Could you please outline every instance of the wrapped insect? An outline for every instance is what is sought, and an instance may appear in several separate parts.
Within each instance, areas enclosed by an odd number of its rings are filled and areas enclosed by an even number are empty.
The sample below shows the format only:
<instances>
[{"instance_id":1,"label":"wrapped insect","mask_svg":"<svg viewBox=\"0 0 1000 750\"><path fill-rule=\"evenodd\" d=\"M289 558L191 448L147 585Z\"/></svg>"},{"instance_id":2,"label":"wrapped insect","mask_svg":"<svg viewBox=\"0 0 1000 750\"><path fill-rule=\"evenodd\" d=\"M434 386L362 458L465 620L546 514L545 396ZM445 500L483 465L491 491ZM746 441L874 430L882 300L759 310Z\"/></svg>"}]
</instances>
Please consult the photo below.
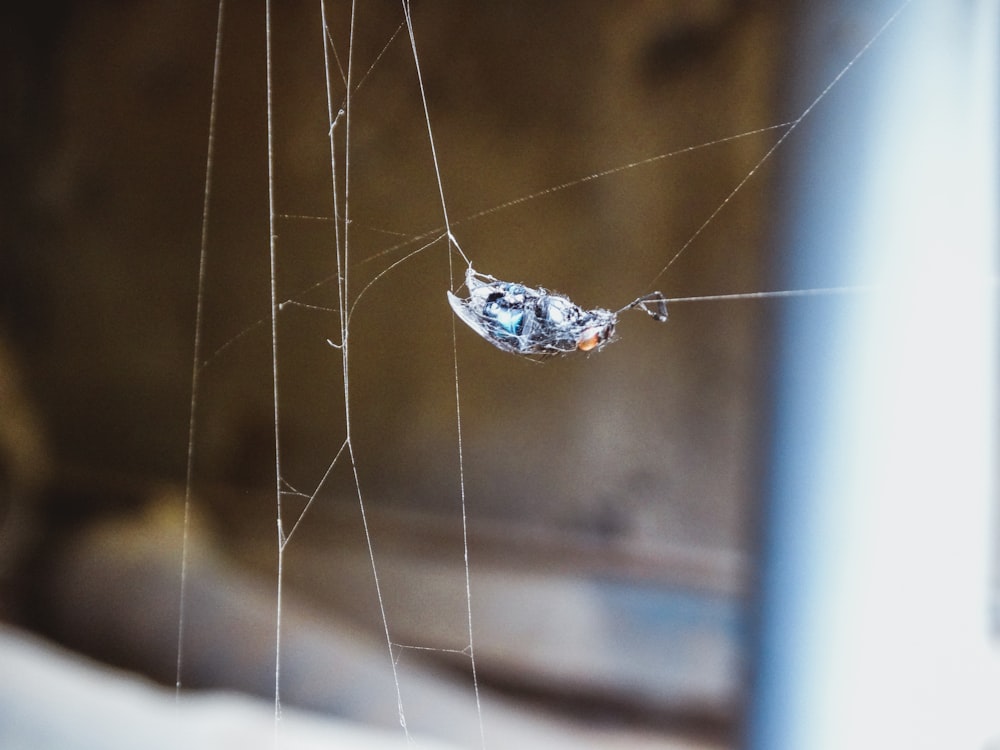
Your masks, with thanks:
<instances>
[{"instance_id":1,"label":"wrapped insect","mask_svg":"<svg viewBox=\"0 0 1000 750\"><path fill-rule=\"evenodd\" d=\"M600 308L586 310L573 303L567 296L541 288L526 287L522 284L502 281L488 275L479 273L469 265L464 282L470 296L463 299L448 291L449 303L457 316L482 337L501 350L524 355L565 353L599 349L612 338L619 313L632 308L642 309L660 322L667 319L666 300L657 292L638 298L616 312Z\"/></svg>"}]
</instances>

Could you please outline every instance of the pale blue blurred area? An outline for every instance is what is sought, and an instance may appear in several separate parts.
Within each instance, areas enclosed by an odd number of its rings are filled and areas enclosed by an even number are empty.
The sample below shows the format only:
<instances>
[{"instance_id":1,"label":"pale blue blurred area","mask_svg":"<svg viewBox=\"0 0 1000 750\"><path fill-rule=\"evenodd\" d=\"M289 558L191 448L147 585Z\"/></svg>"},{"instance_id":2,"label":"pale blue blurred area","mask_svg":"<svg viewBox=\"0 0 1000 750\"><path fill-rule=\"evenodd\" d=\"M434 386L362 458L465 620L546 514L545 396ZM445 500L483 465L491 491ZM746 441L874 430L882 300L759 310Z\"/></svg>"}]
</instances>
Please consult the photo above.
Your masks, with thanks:
<instances>
[{"instance_id":1,"label":"pale blue blurred area","mask_svg":"<svg viewBox=\"0 0 1000 750\"><path fill-rule=\"evenodd\" d=\"M764 520L760 629L748 744L755 748L976 748L1000 738L1000 657L991 611L996 569L997 275L997 81L998 3L990 2L910 2L850 77L865 91L819 115L786 174L786 282L789 288L861 283L878 287L851 300L806 300L784 308L768 502ZM801 66L793 96L809 97L860 39L869 38L902 4L892 1L804 4L796 56Z\"/></svg>"}]
</instances>

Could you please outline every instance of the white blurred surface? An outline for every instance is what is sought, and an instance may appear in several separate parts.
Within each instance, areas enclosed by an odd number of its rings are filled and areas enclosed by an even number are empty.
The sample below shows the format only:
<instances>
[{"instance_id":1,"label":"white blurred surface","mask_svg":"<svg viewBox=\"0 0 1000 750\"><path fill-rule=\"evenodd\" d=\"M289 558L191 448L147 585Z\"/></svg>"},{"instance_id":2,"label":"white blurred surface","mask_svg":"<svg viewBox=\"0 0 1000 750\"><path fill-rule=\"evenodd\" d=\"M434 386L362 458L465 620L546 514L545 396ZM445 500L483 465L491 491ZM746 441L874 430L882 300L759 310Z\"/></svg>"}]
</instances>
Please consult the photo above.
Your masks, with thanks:
<instances>
[{"instance_id":1,"label":"white blurred surface","mask_svg":"<svg viewBox=\"0 0 1000 750\"><path fill-rule=\"evenodd\" d=\"M878 291L839 305L803 306L786 322L775 448L776 459L764 589L764 632L753 739L757 748L979 748L1000 736L1000 656L990 615L996 538L997 302L997 43L1000 33L997 2L916 2L907 6L852 74L863 85L852 94L853 109L822 120L792 178L804 210L792 212L794 252L810 257L792 273L807 274L819 266L844 276L835 282L874 284ZM839 3L839 23L869 37L902 3Z\"/></svg>"},{"instance_id":2,"label":"white blurred surface","mask_svg":"<svg viewBox=\"0 0 1000 750\"><path fill-rule=\"evenodd\" d=\"M187 750L250 750L279 747L289 750L307 750L333 747L360 750L384 750L403 747L407 744L402 734L286 709L276 731L272 704L231 693L184 693L178 701L173 692L132 675L108 669L6 627L0 631L0 747L9 750L117 750L183 748ZM419 740L417 747L442 749L454 746Z\"/></svg>"}]
</instances>

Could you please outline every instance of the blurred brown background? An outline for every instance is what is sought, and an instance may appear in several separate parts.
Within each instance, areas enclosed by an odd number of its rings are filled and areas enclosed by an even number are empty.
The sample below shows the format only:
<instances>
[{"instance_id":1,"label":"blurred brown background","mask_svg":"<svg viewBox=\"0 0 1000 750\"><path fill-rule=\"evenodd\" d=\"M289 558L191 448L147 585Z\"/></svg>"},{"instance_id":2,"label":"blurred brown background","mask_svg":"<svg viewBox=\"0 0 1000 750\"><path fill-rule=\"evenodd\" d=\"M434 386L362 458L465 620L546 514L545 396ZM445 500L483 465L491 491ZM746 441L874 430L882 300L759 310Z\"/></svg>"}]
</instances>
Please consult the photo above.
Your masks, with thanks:
<instances>
[{"instance_id":1,"label":"blurred brown background","mask_svg":"<svg viewBox=\"0 0 1000 750\"><path fill-rule=\"evenodd\" d=\"M73 6L20 27L9 114L4 285L7 322L23 355L60 463L143 477L182 478L215 12L202 4L108 3ZM617 4L505 4L501 9L421 2L414 13L450 215L460 242L480 271L564 291L586 306L618 307L638 295L750 168L771 138L748 138L653 163L462 223L475 212L608 168L772 124L777 10L770 3L699 2ZM743 492L750 475L760 346L758 313L743 306L679 306L665 328L633 314L622 317L619 342L597 356L553 360L538 366L505 356L458 332L470 498L478 516L530 518L617 534L649 534L659 540L727 546L738 544ZM446 260L440 244L388 274L366 294L353 320L355 424L362 474L377 501L424 508L450 503L456 481ZM232 8L225 28L207 282L205 352L212 352L268 315L263 26L259 8ZM441 215L408 44L400 32L354 98L352 155L352 288L354 293L402 252L361 262L405 238L440 227ZM288 215L331 216L321 40L315 4L293 3L275 9L275 121L277 210ZM206 368L197 461L200 477L269 487L271 439L268 326L260 324ZM280 320L286 459L308 479L341 442L337 354L323 342L336 334L336 317L292 309ZM672 296L750 290L760 285L766 174L739 195L657 284ZM286 299L335 272L329 222L279 221L279 297ZM364 71L401 22L390 2L358 11L355 65ZM337 8L331 25L346 65L344 12ZM332 306L335 290L328 283L301 300Z\"/></svg>"},{"instance_id":2,"label":"blurred brown background","mask_svg":"<svg viewBox=\"0 0 1000 750\"><path fill-rule=\"evenodd\" d=\"M46 503L35 528L75 528L111 505L117 515L143 506L154 483L183 483L216 8L211 3L148 2L52 3L39 10L5 9L1 312L23 379L23 398L36 407L51 459ZM618 308L641 293L774 142L774 133L743 138L622 171L479 216L485 210L597 172L791 119L777 110L786 3L689 0L606 3L414 3L414 21L449 215L460 244L481 272L563 291L584 306ZM467 505L473 532L472 565L510 565L513 551L527 568L579 575L581 570L738 596L744 580L768 352L765 304L675 304L665 326L637 313L622 315L618 340L598 354L530 362L496 351L460 325L457 335ZM229 554L267 570L274 560L273 427L271 403L263 13L259 4L232 4L225 18L206 276L204 350L194 461L197 515ZM388 562L400 547L419 558L436 550L435 533L455 540L459 495L448 263L440 243L381 277L361 298L351 325L351 406L361 491L377 515L376 546ZM360 6L354 47L355 79L368 73L352 100L350 282L353 295L416 244L384 252L415 236L440 232L442 217L412 59L395 2ZM334 307L335 260L319 4L292 2L274 7L274 119L279 299ZM295 489L311 492L344 439L342 389L335 314L287 306L278 321L283 477ZM759 290L768 278L768 167L734 198L655 285L671 297ZM353 482L344 465L321 494L290 554L359 544ZM371 593L362 583L331 598L363 623L373 617ZM293 559L291 577L320 599L350 576L325 582ZM330 7L331 37L346 66L348 8ZM33 557L51 562L63 538L42 530ZM8 608L16 617L30 575L15 576ZM416 639L437 627L427 625L405 615ZM503 673L506 645L495 650L496 673ZM36 625L55 615L34 605ZM452 544L446 554L455 565L462 550Z\"/></svg>"}]
</instances>

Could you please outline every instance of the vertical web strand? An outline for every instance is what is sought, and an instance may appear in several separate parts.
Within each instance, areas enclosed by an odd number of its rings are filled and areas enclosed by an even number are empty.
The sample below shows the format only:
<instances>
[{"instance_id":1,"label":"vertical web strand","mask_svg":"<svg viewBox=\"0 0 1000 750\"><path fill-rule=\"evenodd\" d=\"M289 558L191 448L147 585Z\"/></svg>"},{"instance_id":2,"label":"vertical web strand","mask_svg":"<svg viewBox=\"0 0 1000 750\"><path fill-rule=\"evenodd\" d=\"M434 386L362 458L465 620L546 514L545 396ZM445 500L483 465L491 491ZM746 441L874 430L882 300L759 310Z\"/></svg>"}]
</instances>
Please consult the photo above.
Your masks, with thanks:
<instances>
[{"instance_id":1,"label":"vertical web strand","mask_svg":"<svg viewBox=\"0 0 1000 750\"><path fill-rule=\"evenodd\" d=\"M267 132L267 161L269 228L269 260L271 317L272 392L273 404L275 471L276 523L278 551L276 597L274 706L275 732L276 739L281 715L280 683L283 570L285 540L282 525L282 484L279 409L278 349L277 325L278 305L276 282L276 223L274 173L272 54L272 43L271 0L265 1Z\"/></svg>"},{"instance_id":2,"label":"vertical web strand","mask_svg":"<svg viewBox=\"0 0 1000 750\"><path fill-rule=\"evenodd\" d=\"M330 72L331 68L330 49L332 42L329 37L325 0L320 0L321 28L323 37L324 80L328 114L329 129L328 133L330 154L331 182L331 192L333 207L334 241L335 247L338 309L341 332L341 348L346 338L343 334L347 318L346 297L344 286L345 272L342 266L341 259L340 209L339 204L337 177L335 128L345 110L334 113L332 84Z\"/></svg>"},{"instance_id":3,"label":"vertical web strand","mask_svg":"<svg viewBox=\"0 0 1000 750\"><path fill-rule=\"evenodd\" d=\"M183 649L185 630L185 610L187 587L189 533L191 513L195 438L200 378L204 321L204 303L211 191L214 168L215 142L224 14L224 0L220 0L218 8L209 119L201 228L191 380L183 519L182 526L182 542L178 612L176 670L175 677L175 697L179 700L182 681Z\"/></svg>"},{"instance_id":4,"label":"vertical web strand","mask_svg":"<svg viewBox=\"0 0 1000 750\"><path fill-rule=\"evenodd\" d=\"M399 723L408 741L411 741L403 704L401 685L382 591L375 558L373 538L371 534L352 441L349 374L349 291L348 282L350 215L350 150L355 26L356 22L356 0L352 0L345 85L346 89L344 105L344 189L342 247L337 263L340 276L339 288L340 344L344 398L345 440L370 562L375 590L395 688ZM336 156L331 84L329 76L328 33L324 1L321 0L321 11L324 27L324 58L330 131L331 173L334 178L333 196L336 205Z\"/></svg>"},{"instance_id":5,"label":"vertical web strand","mask_svg":"<svg viewBox=\"0 0 1000 750\"><path fill-rule=\"evenodd\" d=\"M462 530L466 604L468 650L476 705L481 747L486 748L485 733L474 648L467 512L464 471L464 462L456 323L455 317L451 315L451 330L453 361L458 468ZM415 37L409 0L401 0L414 62L440 200L448 247L449 284L454 289L453 259L451 249L455 247L471 268L471 264L454 239L451 229L443 187L443 182L434 139L425 88L423 81Z\"/></svg>"}]
</instances>

